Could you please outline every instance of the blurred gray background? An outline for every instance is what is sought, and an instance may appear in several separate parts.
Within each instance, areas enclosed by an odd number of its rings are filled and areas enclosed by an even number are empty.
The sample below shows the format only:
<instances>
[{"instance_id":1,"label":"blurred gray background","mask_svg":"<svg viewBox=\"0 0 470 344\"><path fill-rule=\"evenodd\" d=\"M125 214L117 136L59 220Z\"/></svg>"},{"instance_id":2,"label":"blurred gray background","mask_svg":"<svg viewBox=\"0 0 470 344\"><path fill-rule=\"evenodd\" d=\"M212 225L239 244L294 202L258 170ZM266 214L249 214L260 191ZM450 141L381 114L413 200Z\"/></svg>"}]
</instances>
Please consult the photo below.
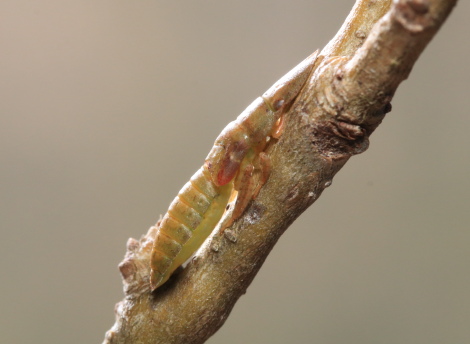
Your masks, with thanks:
<instances>
[{"instance_id":1,"label":"blurred gray background","mask_svg":"<svg viewBox=\"0 0 470 344\"><path fill-rule=\"evenodd\" d=\"M117 267L124 254L128 237L139 238L165 211L178 190L199 167L221 129L290 68L334 36L355 1L129 1L117 0L47 1L0 0L0 222L1 228L0 343L100 343L114 321L113 305L122 299L122 286ZM249 289L235 307L226 324L208 343L358 343L470 344L470 159L469 74L469 2L461 0L445 25L422 55L408 79L399 89L393 101L393 110L371 138L370 150L350 160L322 197L284 234Z\"/></svg>"}]
</instances>

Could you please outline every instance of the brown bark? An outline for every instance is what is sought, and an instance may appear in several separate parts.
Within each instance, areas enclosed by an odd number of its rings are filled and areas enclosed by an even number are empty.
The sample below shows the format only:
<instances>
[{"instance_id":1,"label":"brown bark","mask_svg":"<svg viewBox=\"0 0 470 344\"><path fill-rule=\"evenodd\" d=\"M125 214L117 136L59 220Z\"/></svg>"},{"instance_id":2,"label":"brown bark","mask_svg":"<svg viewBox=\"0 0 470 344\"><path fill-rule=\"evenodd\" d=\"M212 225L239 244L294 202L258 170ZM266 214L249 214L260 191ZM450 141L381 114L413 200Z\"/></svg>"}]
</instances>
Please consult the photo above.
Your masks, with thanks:
<instances>
[{"instance_id":1,"label":"brown bark","mask_svg":"<svg viewBox=\"0 0 470 344\"><path fill-rule=\"evenodd\" d=\"M415 61L449 14L457 0L401 0L393 2L386 0L358 0L336 37L322 50L316 63L314 72L286 116L286 128L280 139L268 148L273 170L268 181L243 215L223 235L216 232L200 252L185 269L152 294L149 289L149 256L155 230L155 226L139 241L129 238L126 257L119 267L124 278L125 299L116 305L116 323L107 333L104 343L202 343L222 326L237 300L246 290L274 245L290 224L319 197L324 189L330 185L333 177L352 155L366 151L369 142L368 138L391 109L390 102L400 82L407 78Z\"/></svg>"}]
</instances>

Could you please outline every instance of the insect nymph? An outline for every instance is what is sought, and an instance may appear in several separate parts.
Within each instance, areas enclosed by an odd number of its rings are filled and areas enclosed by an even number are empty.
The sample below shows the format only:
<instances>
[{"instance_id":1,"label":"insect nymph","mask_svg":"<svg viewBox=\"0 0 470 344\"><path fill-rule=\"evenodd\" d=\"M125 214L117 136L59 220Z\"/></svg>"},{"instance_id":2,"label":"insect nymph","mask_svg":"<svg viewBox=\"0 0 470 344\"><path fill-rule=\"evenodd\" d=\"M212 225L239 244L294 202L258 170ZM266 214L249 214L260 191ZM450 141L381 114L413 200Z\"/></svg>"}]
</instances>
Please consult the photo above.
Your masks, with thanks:
<instances>
[{"instance_id":1,"label":"insect nymph","mask_svg":"<svg viewBox=\"0 0 470 344\"><path fill-rule=\"evenodd\" d=\"M256 197L261 187L269 177L269 158L264 151L268 137L278 137L279 122L304 85L313 68L318 52L315 52L280 79L260 97L251 103L235 120L228 124L217 138L203 165L184 186L170 205L169 209L160 222L151 253L151 272L150 281L152 291L166 282L172 273L192 255L202 244L219 222L229 201L232 192L237 192L232 214L222 227L227 227L242 214L250 201Z\"/></svg>"}]
</instances>

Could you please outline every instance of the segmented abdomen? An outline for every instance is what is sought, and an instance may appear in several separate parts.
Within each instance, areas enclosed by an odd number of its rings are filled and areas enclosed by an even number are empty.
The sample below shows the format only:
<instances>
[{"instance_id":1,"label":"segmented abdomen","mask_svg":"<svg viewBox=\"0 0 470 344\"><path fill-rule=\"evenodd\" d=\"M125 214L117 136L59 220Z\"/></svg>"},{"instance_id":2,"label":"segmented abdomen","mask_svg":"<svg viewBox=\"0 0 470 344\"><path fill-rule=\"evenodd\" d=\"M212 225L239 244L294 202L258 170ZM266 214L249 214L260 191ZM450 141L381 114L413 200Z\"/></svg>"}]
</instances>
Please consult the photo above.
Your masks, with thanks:
<instances>
[{"instance_id":1,"label":"segmented abdomen","mask_svg":"<svg viewBox=\"0 0 470 344\"><path fill-rule=\"evenodd\" d=\"M151 262L151 284L152 290L166 282L175 269L186 261L201 245L219 221L224 212L233 187L232 183L222 186L215 185L211 180L210 175L205 167L201 167L185 185L171 204L167 212L160 223L152 251Z\"/></svg>"}]
</instances>

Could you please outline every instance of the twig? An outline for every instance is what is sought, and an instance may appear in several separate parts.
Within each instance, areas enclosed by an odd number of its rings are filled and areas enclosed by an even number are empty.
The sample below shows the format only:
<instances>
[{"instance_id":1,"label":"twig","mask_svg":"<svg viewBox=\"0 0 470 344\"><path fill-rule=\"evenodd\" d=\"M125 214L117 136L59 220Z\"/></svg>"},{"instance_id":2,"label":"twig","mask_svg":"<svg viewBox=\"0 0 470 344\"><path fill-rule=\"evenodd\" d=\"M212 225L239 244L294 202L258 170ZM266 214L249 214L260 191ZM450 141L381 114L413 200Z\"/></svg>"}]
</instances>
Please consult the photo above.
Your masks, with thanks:
<instances>
[{"instance_id":1,"label":"twig","mask_svg":"<svg viewBox=\"0 0 470 344\"><path fill-rule=\"evenodd\" d=\"M390 102L400 82L407 78L415 61L449 14L457 0L397 0L393 4L388 0L359 0L336 36L322 51L309 80L287 115L286 128L280 140L268 148L272 163L272 171L268 181L240 219L221 235L217 230L210 240L182 272L152 294L149 290L149 256L155 231L155 226L139 241L129 238L126 256L120 267L124 281L125 299L116 305L116 323L107 333L104 343L202 343L222 326L237 300L246 290L274 245L285 230L300 214L318 198L337 172L352 155L366 151L369 142L368 138L391 109Z\"/></svg>"}]
</instances>

